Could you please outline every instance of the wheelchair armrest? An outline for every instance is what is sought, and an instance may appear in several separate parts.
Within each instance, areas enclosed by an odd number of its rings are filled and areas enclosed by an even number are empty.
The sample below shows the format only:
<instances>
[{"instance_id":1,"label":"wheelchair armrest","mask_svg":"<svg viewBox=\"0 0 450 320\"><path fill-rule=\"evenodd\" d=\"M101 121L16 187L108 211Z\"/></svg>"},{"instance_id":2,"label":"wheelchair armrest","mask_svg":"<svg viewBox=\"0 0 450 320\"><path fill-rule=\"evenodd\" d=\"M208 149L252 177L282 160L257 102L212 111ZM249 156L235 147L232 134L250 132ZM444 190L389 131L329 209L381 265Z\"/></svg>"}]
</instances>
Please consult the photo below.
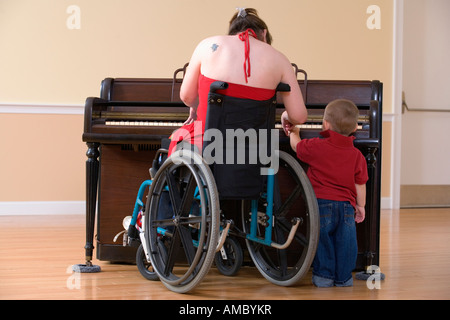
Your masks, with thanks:
<instances>
[{"instance_id":1,"label":"wheelchair armrest","mask_svg":"<svg viewBox=\"0 0 450 320\"><path fill-rule=\"evenodd\" d=\"M290 92L291 90L290 86L289 85L289 84L284 83L280 82L277 87L276 90L278 92Z\"/></svg>"},{"instance_id":2,"label":"wheelchair armrest","mask_svg":"<svg viewBox=\"0 0 450 320\"><path fill-rule=\"evenodd\" d=\"M218 90L223 90L228 88L228 83L221 81L214 81L210 86L210 92L216 92Z\"/></svg>"},{"instance_id":3,"label":"wheelchair armrest","mask_svg":"<svg viewBox=\"0 0 450 320\"><path fill-rule=\"evenodd\" d=\"M162 155L166 155L167 157L168 151L168 150L164 148L159 148L161 149L158 149L152 163L152 167L149 170L151 178L153 179L157 171L158 171L162 164L165 160L165 158L163 159L164 156Z\"/></svg>"}]
</instances>

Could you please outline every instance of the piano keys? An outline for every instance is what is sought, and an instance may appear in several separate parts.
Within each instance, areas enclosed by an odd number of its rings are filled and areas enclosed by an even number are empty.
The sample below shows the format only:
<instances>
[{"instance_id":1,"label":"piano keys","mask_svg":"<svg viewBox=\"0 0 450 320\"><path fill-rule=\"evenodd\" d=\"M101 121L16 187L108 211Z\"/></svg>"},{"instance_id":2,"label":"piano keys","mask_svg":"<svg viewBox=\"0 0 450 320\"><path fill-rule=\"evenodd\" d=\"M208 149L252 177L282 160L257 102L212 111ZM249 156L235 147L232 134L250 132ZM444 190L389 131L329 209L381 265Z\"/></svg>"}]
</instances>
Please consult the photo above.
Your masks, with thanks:
<instances>
[{"instance_id":1,"label":"piano keys","mask_svg":"<svg viewBox=\"0 0 450 320\"><path fill-rule=\"evenodd\" d=\"M114 133L122 134L122 139L126 139L127 135L150 134L154 135L158 132L163 135L169 135L175 130L182 126L184 121L188 116L188 108L180 102L113 102L95 98L88 98L86 105L87 110L85 114L92 114L91 118L89 122L85 124L85 132L83 138L86 141L96 139L104 141L112 138ZM297 126L303 129L315 129L314 133L307 136L309 137L318 135L322 128L322 119L323 111L326 105L307 105L309 115L307 121L303 124ZM360 113L357 136L363 135L368 130L370 117L366 112L371 106L359 105ZM277 107L276 118L276 128L281 129L280 117L284 107L280 103ZM145 136L143 140L152 139L150 136ZM139 139L138 135L130 138ZM109 134L110 136L101 136L101 134ZM99 109L103 106L103 110ZM160 139L159 135L156 139Z\"/></svg>"},{"instance_id":2,"label":"piano keys","mask_svg":"<svg viewBox=\"0 0 450 320\"><path fill-rule=\"evenodd\" d=\"M177 121L154 121L132 120L105 120L105 126L118 126L122 128L131 126L132 127L162 127L178 129L183 125L183 122ZM311 129L322 130L322 123L320 122L308 121L303 124L297 125L295 126L301 129ZM281 129L282 127L280 122L275 124L275 129ZM363 130L363 124L359 123L357 129L358 130Z\"/></svg>"},{"instance_id":3,"label":"piano keys","mask_svg":"<svg viewBox=\"0 0 450 320\"><path fill-rule=\"evenodd\" d=\"M179 90L181 81L176 74L186 68L176 70L172 79L166 78L107 78L102 81L100 98L86 98L83 139L88 145L86 168L86 262L91 260L94 247L94 225L97 224L96 235L96 256L98 260L121 262L135 262L136 248L122 246L121 241L113 242L114 235L123 230L122 223L123 218L132 213L137 192L142 181L149 178L149 170L156 152L161 146L161 140L167 137L187 119L189 109L179 100ZM305 78L298 81L308 109L308 121L300 127L302 139L319 136L324 108L328 102L338 98L345 98L354 101L360 111L359 127L355 134L355 144L367 158L369 170L369 181L367 185L366 221L357 225L358 241L358 250L357 271L371 265L379 265L379 237L381 148L382 82L376 81L309 80ZM280 132L280 149L290 152L289 138ZM278 121L283 109L281 103L277 108Z\"/></svg>"}]
</instances>

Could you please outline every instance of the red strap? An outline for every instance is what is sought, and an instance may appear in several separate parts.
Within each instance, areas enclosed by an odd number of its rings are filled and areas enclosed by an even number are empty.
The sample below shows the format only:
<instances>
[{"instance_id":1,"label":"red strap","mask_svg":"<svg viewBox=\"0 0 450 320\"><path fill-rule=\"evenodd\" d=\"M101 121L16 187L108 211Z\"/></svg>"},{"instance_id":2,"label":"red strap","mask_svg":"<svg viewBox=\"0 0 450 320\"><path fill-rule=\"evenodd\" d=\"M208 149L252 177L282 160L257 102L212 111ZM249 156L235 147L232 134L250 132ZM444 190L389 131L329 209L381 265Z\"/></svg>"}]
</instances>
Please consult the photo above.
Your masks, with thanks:
<instances>
[{"instance_id":1,"label":"red strap","mask_svg":"<svg viewBox=\"0 0 450 320\"><path fill-rule=\"evenodd\" d=\"M256 33L251 29L247 29L247 30L239 34L239 38L240 40L245 42L245 52L244 67L244 71L246 83L248 83L248 77L250 77L251 73L250 56L249 58L250 52L249 32L250 32L252 37L257 38Z\"/></svg>"}]
</instances>

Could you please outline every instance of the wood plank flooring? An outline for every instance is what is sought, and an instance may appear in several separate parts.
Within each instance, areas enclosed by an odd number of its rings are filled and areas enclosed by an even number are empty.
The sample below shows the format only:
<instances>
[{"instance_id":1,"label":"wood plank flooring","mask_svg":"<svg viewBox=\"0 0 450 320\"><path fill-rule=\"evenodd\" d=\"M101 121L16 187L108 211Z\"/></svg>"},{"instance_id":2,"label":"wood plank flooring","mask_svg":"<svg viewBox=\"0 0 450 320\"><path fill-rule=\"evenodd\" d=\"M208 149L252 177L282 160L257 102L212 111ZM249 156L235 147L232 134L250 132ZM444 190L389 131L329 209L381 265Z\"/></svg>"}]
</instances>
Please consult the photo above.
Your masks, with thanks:
<instances>
[{"instance_id":1,"label":"wood plank flooring","mask_svg":"<svg viewBox=\"0 0 450 320\"><path fill-rule=\"evenodd\" d=\"M355 280L353 287L343 288L316 288L311 283L310 273L296 287L280 287L272 284L262 277L254 267L243 267L236 277L224 277L213 267L202 283L193 291L187 294L177 294L168 290L158 281L154 282L145 280L138 271L136 266L116 264L94 260L102 269L102 273L80 274L72 273L71 268L73 264L84 263L85 219L84 215L42 216L0 216L0 299L5 300L161 300L275 300L356 299L371 300L398 299L402 300L417 299L450 299L450 213L450 207L437 209L417 209L383 210L381 214L380 253L380 269L386 276L385 280L380 282L380 289L370 289L365 281Z\"/></svg>"}]
</instances>

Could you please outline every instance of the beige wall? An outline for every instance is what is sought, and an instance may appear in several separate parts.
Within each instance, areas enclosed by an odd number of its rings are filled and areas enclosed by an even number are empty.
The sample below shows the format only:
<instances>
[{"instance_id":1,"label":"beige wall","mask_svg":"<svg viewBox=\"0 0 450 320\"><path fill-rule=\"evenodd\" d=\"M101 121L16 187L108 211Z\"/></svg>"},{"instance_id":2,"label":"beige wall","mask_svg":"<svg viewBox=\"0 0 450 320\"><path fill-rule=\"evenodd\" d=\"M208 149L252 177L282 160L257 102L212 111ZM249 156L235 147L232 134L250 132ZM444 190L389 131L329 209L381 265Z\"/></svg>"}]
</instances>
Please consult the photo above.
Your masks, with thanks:
<instances>
[{"instance_id":1,"label":"beige wall","mask_svg":"<svg viewBox=\"0 0 450 320\"><path fill-rule=\"evenodd\" d=\"M1 167L0 201L81 201L85 199L84 180L85 145L81 141L83 126L82 107L87 96L98 96L101 80L106 77L171 77L174 70L188 61L197 42L206 36L226 33L228 22L237 6L255 7L267 23L274 38L273 46L285 53L290 60L307 71L310 79L338 79L381 80L384 84L384 112L391 112L393 13L393 1L389 0L282 0L212 1L196 0L134 1L90 0L0 0L0 105ZM386 166L390 158L390 123L384 126L389 133L384 133L382 196L389 197L390 166ZM370 30L365 24L371 14L365 11L371 5L378 5L381 10L381 29ZM15 108L38 110L41 105L58 113L66 106L75 107L77 114L65 114L16 113ZM69 30L65 24L72 14L65 12L70 4L80 7L80 29Z\"/></svg>"},{"instance_id":2,"label":"beige wall","mask_svg":"<svg viewBox=\"0 0 450 320\"><path fill-rule=\"evenodd\" d=\"M83 128L83 115L15 114L0 114L0 130L1 158L0 175L1 179L0 192L0 201L52 201L85 200L85 180L84 175L86 146L81 140Z\"/></svg>"}]
</instances>

